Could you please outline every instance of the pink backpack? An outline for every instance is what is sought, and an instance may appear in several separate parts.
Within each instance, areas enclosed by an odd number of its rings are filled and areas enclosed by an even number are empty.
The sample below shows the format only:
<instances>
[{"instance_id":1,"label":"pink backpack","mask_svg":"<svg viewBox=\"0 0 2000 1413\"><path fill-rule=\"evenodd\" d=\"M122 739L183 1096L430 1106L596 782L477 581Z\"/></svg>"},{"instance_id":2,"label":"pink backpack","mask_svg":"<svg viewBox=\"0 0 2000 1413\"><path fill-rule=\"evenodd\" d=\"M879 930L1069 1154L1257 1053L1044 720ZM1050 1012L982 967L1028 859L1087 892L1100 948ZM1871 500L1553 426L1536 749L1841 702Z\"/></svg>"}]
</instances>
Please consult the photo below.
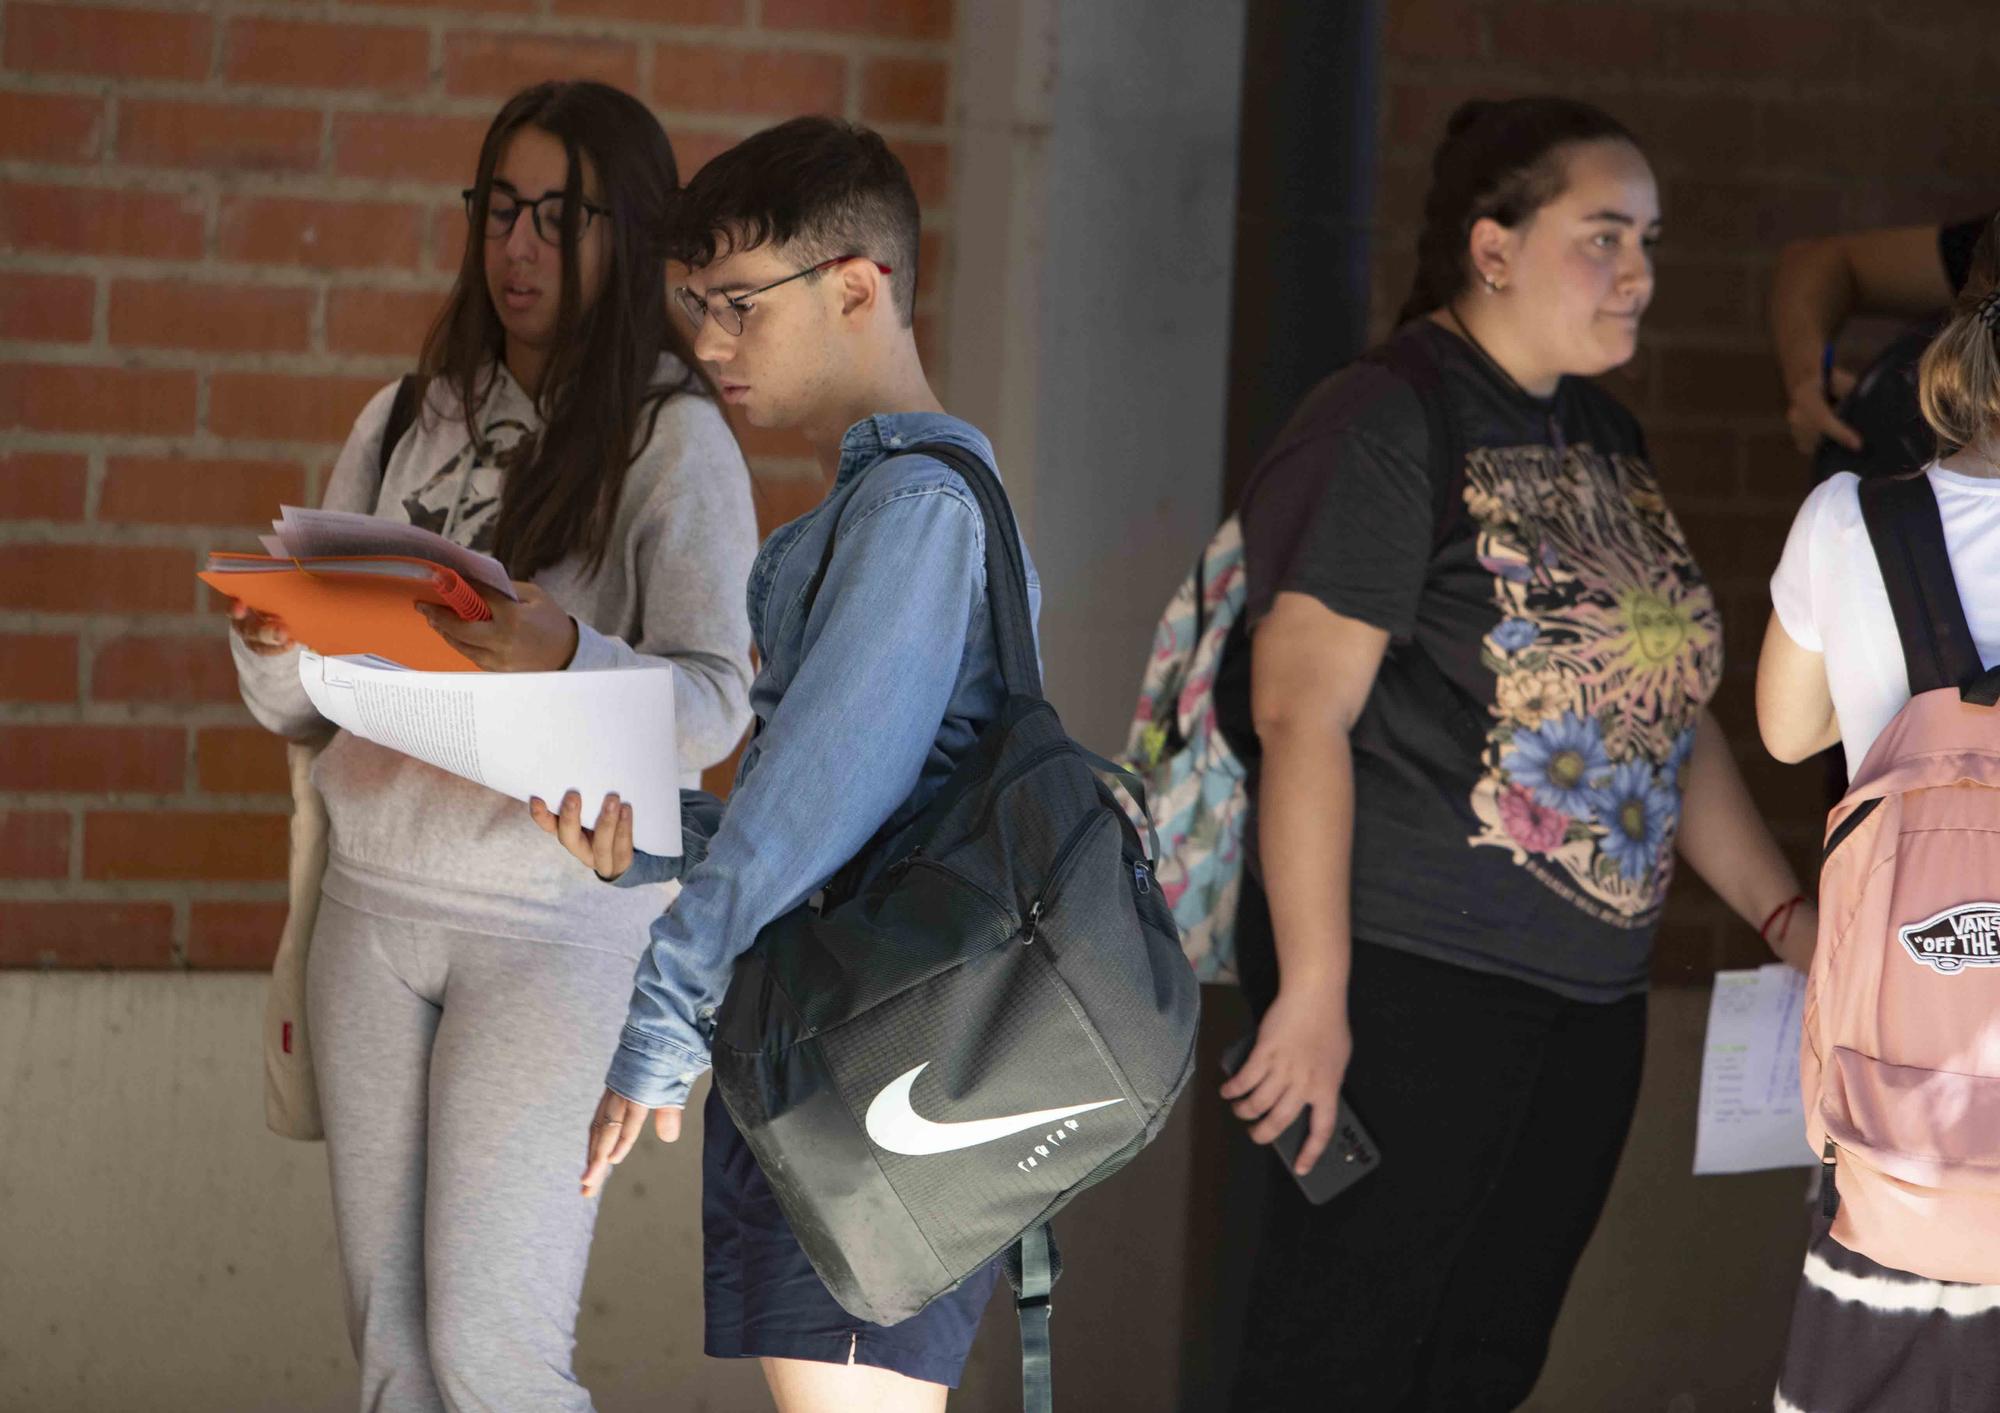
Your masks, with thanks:
<instances>
[{"instance_id":1,"label":"pink backpack","mask_svg":"<svg viewBox=\"0 0 2000 1413\"><path fill-rule=\"evenodd\" d=\"M1860 502L1903 643L1911 698L1873 744L1847 793L1830 815L1820 885L1820 931L1804 1012L1801 1075L1809 1138L1823 1156L1824 1197L1837 1241L1882 1265L1943 1281L2000 1284L2000 709L2000 671L1984 673L1956 590L1936 502L1926 476L1863 482Z\"/></svg>"}]
</instances>

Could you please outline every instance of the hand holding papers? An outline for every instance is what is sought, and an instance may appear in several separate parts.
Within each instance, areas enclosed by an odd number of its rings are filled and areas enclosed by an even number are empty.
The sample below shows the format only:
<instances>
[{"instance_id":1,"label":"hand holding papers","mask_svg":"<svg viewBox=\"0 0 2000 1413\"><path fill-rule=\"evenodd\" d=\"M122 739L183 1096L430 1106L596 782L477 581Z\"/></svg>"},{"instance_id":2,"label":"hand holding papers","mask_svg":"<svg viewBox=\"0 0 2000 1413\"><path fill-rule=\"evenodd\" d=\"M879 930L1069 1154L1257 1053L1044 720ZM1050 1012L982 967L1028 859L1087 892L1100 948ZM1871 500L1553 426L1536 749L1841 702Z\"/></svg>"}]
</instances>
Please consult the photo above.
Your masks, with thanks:
<instances>
[{"instance_id":1,"label":"hand holding papers","mask_svg":"<svg viewBox=\"0 0 2000 1413\"><path fill-rule=\"evenodd\" d=\"M345 730L525 802L533 795L555 802L573 788L588 802L615 791L634 808L634 844L645 853L676 857L682 852L672 668L663 665L588 672L504 673L437 673L406 671L379 659L339 658L304 650L300 655L300 680L317 711Z\"/></svg>"},{"instance_id":2,"label":"hand holding papers","mask_svg":"<svg viewBox=\"0 0 2000 1413\"><path fill-rule=\"evenodd\" d=\"M416 609L420 603L446 608L461 621L479 621L493 616L476 584L509 601L519 596L500 563L416 526L365 515L285 507L265 543L269 556L212 553L200 578L218 591L282 623L292 639L327 655L372 653L420 670L472 672L478 664L430 629Z\"/></svg>"},{"instance_id":3,"label":"hand holding papers","mask_svg":"<svg viewBox=\"0 0 2000 1413\"><path fill-rule=\"evenodd\" d=\"M1807 1146L1798 1062L1806 978L1788 965L1770 964L1754 970L1718 972L1715 979L1703 1057L1694 1166L1697 1175L1811 1166L1817 1159Z\"/></svg>"}]
</instances>

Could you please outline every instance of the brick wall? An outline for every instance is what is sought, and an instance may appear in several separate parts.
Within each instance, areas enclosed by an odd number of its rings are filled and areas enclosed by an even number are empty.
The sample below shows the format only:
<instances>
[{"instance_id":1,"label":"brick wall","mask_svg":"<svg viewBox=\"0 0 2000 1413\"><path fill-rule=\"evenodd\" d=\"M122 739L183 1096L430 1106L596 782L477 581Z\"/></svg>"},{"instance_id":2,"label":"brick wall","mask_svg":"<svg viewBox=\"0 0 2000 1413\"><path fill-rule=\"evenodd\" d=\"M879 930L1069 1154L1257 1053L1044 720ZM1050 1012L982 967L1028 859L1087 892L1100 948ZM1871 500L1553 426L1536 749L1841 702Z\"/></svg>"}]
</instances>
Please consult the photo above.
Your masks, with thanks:
<instances>
[{"instance_id":1,"label":"brick wall","mask_svg":"<svg viewBox=\"0 0 2000 1413\"><path fill-rule=\"evenodd\" d=\"M1716 708L1754 792L1807 878L1823 815L1823 782L1817 766L1778 767L1758 745L1752 703L1755 660L1769 611L1767 581L1806 483L1806 465L1783 434L1781 389L1765 332L1765 299L1778 247L1792 237L1884 224L1936 224L2000 204L2000 112L1980 74L1992 44L1990 9L1966 0L1771 0L1750 4L1545 0L1390 0L1387 10L1375 302L1379 326L1406 294L1429 156L1451 108L1465 97L1552 91L1595 100L1635 130L1661 180L1666 234L1639 358L1607 383L1642 419L1667 492L1724 606L1728 674ZM1687 873L1669 909L1656 974L1670 980L1769 959L1759 942Z\"/></svg>"},{"instance_id":2,"label":"brick wall","mask_svg":"<svg viewBox=\"0 0 2000 1413\"><path fill-rule=\"evenodd\" d=\"M464 220L458 200L492 111L517 88L548 77L598 77L645 96L665 122L685 174L744 133L796 111L835 111L879 125L906 158L927 211L919 337L931 345L946 272L950 0L226 0L126 6L0 3L0 966L234 967L264 964L281 921L287 808L282 751L238 706L217 603L192 577L207 547L243 548L280 502L312 501L363 399L406 368L458 262ZM747 435L764 517L793 515L817 488L794 440Z\"/></svg>"}]
</instances>

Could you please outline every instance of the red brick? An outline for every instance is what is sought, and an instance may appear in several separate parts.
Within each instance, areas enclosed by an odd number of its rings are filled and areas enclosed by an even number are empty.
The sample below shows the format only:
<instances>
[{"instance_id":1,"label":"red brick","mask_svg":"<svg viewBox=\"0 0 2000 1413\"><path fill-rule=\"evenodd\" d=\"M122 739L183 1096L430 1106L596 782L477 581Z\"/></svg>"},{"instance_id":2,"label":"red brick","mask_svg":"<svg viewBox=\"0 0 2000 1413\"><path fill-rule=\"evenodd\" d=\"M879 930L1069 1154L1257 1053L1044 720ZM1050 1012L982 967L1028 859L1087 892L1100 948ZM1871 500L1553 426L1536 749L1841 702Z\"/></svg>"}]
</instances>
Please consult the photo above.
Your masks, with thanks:
<instances>
[{"instance_id":1,"label":"red brick","mask_svg":"<svg viewBox=\"0 0 2000 1413\"><path fill-rule=\"evenodd\" d=\"M229 794L268 793L287 794L290 787L284 740L257 727L204 728L197 733L196 751L199 787L205 792Z\"/></svg>"},{"instance_id":2,"label":"red brick","mask_svg":"<svg viewBox=\"0 0 2000 1413\"><path fill-rule=\"evenodd\" d=\"M259 285L236 285L180 280L120 279L112 285L109 313L110 342L121 347L162 347L221 352L306 351L315 297L310 290Z\"/></svg>"},{"instance_id":3,"label":"red brick","mask_svg":"<svg viewBox=\"0 0 2000 1413\"><path fill-rule=\"evenodd\" d=\"M898 140L888 144L905 166L920 206L928 208L942 206L948 199L950 191L950 149L945 143Z\"/></svg>"},{"instance_id":4,"label":"red brick","mask_svg":"<svg viewBox=\"0 0 2000 1413\"><path fill-rule=\"evenodd\" d=\"M1737 262L1667 260L1656 266L1655 295L1644 319L1648 331L1720 331L1749 329L1759 299L1746 266Z\"/></svg>"},{"instance_id":5,"label":"red brick","mask_svg":"<svg viewBox=\"0 0 2000 1413\"><path fill-rule=\"evenodd\" d=\"M186 549L144 546L18 544L0 558L0 608L63 613L141 613L179 610L193 604L195 555Z\"/></svg>"},{"instance_id":6,"label":"red brick","mask_svg":"<svg viewBox=\"0 0 2000 1413\"><path fill-rule=\"evenodd\" d=\"M511 11L522 12L533 10L536 6L536 0L349 0L358 6L393 6L400 9L449 9L479 12Z\"/></svg>"},{"instance_id":7,"label":"red brick","mask_svg":"<svg viewBox=\"0 0 2000 1413\"><path fill-rule=\"evenodd\" d=\"M1492 41L1498 59L1559 69L1573 64L1609 70L1656 69L1672 31L1673 17L1668 13L1612 4L1536 4L1510 7L1494 18Z\"/></svg>"},{"instance_id":8,"label":"red brick","mask_svg":"<svg viewBox=\"0 0 2000 1413\"><path fill-rule=\"evenodd\" d=\"M766 0L762 14L762 25L772 29L805 29L856 32L897 39L943 39L952 33L952 0Z\"/></svg>"},{"instance_id":9,"label":"red brick","mask_svg":"<svg viewBox=\"0 0 2000 1413\"><path fill-rule=\"evenodd\" d=\"M345 202L283 197L240 197L225 201L220 214L217 242L223 257L271 265L296 265L314 269L413 268L418 263L424 217L423 207L402 203L367 201Z\"/></svg>"},{"instance_id":10,"label":"red brick","mask_svg":"<svg viewBox=\"0 0 2000 1413\"><path fill-rule=\"evenodd\" d=\"M7 8L5 58L8 69L27 72L88 74L130 79L200 79L208 76L212 22L204 15L153 10L14 3Z\"/></svg>"},{"instance_id":11,"label":"red brick","mask_svg":"<svg viewBox=\"0 0 2000 1413\"><path fill-rule=\"evenodd\" d=\"M444 90L451 95L504 97L548 79L595 79L629 91L638 88L638 55L635 45L620 41L577 39L536 35L457 33L446 36L444 58Z\"/></svg>"},{"instance_id":12,"label":"red brick","mask_svg":"<svg viewBox=\"0 0 2000 1413\"><path fill-rule=\"evenodd\" d=\"M1859 48L1859 29L1840 10L1808 9L1787 13L1759 13L1733 9L1726 11L1690 11L1678 18L1677 71L1693 75L1740 75L1767 78L1787 75L1835 84L1854 76Z\"/></svg>"},{"instance_id":13,"label":"red brick","mask_svg":"<svg viewBox=\"0 0 2000 1413\"><path fill-rule=\"evenodd\" d=\"M949 67L942 61L902 58L879 58L865 61L862 69L860 109L864 121L940 125L946 120Z\"/></svg>"},{"instance_id":14,"label":"red brick","mask_svg":"<svg viewBox=\"0 0 2000 1413\"><path fill-rule=\"evenodd\" d=\"M333 166L338 175L447 182L463 186L471 185L489 119L395 114L336 114L333 129Z\"/></svg>"},{"instance_id":15,"label":"red brick","mask_svg":"<svg viewBox=\"0 0 2000 1413\"><path fill-rule=\"evenodd\" d=\"M160 880L179 883L188 880L283 880L287 869L289 816L270 813L176 811L93 811L85 817L84 875L88 879Z\"/></svg>"},{"instance_id":16,"label":"red brick","mask_svg":"<svg viewBox=\"0 0 2000 1413\"><path fill-rule=\"evenodd\" d=\"M13 272L0 281L0 338L35 341L84 342L91 337L96 282L88 276L53 275Z\"/></svg>"},{"instance_id":17,"label":"red brick","mask_svg":"<svg viewBox=\"0 0 2000 1413\"><path fill-rule=\"evenodd\" d=\"M0 423L44 431L166 435L194 430L196 375L189 370L148 370L67 365L17 364L0 366Z\"/></svg>"},{"instance_id":18,"label":"red brick","mask_svg":"<svg viewBox=\"0 0 2000 1413\"><path fill-rule=\"evenodd\" d=\"M19 811L0 810L0 879L59 879L67 877L69 869L71 818L67 812Z\"/></svg>"},{"instance_id":19,"label":"red brick","mask_svg":"<svg viewBox=\"0 0 2000 1413\"><path fill-rule=\"evenodd\" d=\"M1737 492L1737 435L1719 431L1665 431L1646 434L1651 462L1670 500L1678 507L1692 496L1729 496Z\"/></svg>"},{"instance_id":20,"label":"red brick","mask_svg":"<svg viewBox=\"0 0 2000 1413\"><path fill-rule=\"evenodd\" d=\"M169 903L156 903L0 900L0 968L65 967L165 968L171 965L173 910Z\"/></svg>"},{"instance_id":21,"label":"red brick","mask_svg":"<svg viewBox=\"0 0 2000 1413\"><path fill-rule=\"evenodd\" d=\"M150 637L121 637L105 644L95 652L89 695L96 702L177 703L233 703L239 700L235 667L226 643L218 635Z\"/></svg>"},{"instance_id":22,"label":"red brick","mask_svg":"<svg viewBox=\"0 0 2000 1413\"><path fill-rule=\"evenodd\" d=\"M100 255L137 255L158 259L187 260L198 258L203 248L203 200L201 196L0 182L0 249Z\"/></svg>"},{"instance_id":23,"label":"red brick","mask_svg":"<svg viewBox=\"0 0 2000 1413\"><path fill-rule=\"evenodd\" d=\"M0 634L0 702L59 704L76 702L78 695L78 651L75 637L51 634Z\"/></svg>"},{"instance_id":24,"label":"red brick","mask_svg":"<svg viewBox=\"0 0 2000 1413\"><path fill-rule=\"evenodd\" d=\"M378 379L243 372L213 374L210 385L209 430L219 436L336 443L345 441L362 406L382 386Z\"/></svg>"},{"instance_id":25,"label":"red brick","mask_svg":"<svg viewBox=\"0 0 2000 1413\"><path fill-rule=\"evenodd\" d=\"M1543 85L1530 81L1414 79L1393 84L1387 95L1382 139L1385 146L1415 148L1427 155L1443 139L1447 118L1461 103L1474 98L1501 99L1539 90Z\"/></svg>"},{"instance_id":26,"label":"red brick","mask_svg":"<svg viewBox=\"0 0 2000 1413\"><path fill-rule=\"evenodd\" d=\"M1842 229L1842 191L1837 185L1809 186L1744 180L1677 180L1669 182L1663 197L1663 213L1674 229L1699 233L1705 253L1735 251L1767 257L1788 239Z\"/></svg>"},{"instance_id":27,"label":"red brick","mask_svg":"<svg viewBox=\"0 0 2000 1413\"><path fill-rule=\"evenodd\" d=\"M426 333L444 305L443 293L346 288L329 291L326 318L327 347L331 352L399 355L414 359Z\"/></svg>"},{"instance_id":28,"label":"red brick","mask_svg":"<svg viewBox=\"0 0 2000 1413\"><path fill-rule=\"evenodd\" d=\"M302 504L306 494L304 469L295 462L237 459L209 459L172 455L159 457L114 455L109 461L97 511L100 521L225 526L259 526L275 516L281 504Z\"/></svg>"},{"instance_id":29,"label":"red brick","mask_svg":"<svg viewBox=\"0 0 2000 1413\"><path fill-rule=\"evenodd\" d=\"M1387 53L1400 58L1457 60L1474 59L1481 56L1478 8L1467 0L1406 0L1387 9L1384 48ZM1514 16L1510 13L1504 23L1514 23Z\"/></svg>"},{"instance_id":30,"label":"red brick","mask_svg":"<svg viewBox=\"0 0 2000 1413\"><path fill-rule=\"evenodd\" d=\"M83 518L87 462L80 454L18 452L0 455L0 519L28 520L41 519L74 521Z\"/></svg>"},{"instance_id":31,"label":"red brick","mask_svg":"<svg viewBox=\"0 0 2000 1413\"><path fill-rule=\"evenodd\" d=\"M1751 100L1710 93L1700 95L1635 93L1618 95L1614 115L1636 136L1658 173L1685 171L1698 176L1714 171L1718 152L1743 154L1754 141L1759 125L1759 106Z\"/></svg>"},{"instance_id":32,"label":"red brick","mask_svg":"<svg viewBox=\"0 0 2000 1413\"><path fill-rule=\"evenodd\" d=\"M232 82L274 86L363 90L396 93L421 91L429 78L429 36L426 29L268 19L237 18L230 22L224 41L223 74Z\"/></svg>"},{"instance_id":33,"label":"red brick","mask_svg":"<svg viewBox=\"0 0 2000 1413\"><path fill-rule=\"evenodd\" d=\"M105 106L100 98L66 94L0 92L0 158L45 162L92 162L101 155L105 130Z\"/></svg>"},{"instance_id":34,"label":"red brick","mask_svg":"<svg viewBox=\"0 0 2000 1413\"><path fill-rule=\"evenodd\" d=\"M185 783L185 733L180 727L67 724L0 725L0 789L28 792L179 792Z\"/></svg>"},{"instance_id":35,"label":"red brick","mask_svg":"<svg viewBox=\"0 0 2000 1413\"><path fill-rule=\"evenodd\" d=\"M265 970L270 968L289 909L285 902L242 902L218 901L191 904L186 957L189 967L207 970Z\"/></svg>"},{"instance_id":36,"label":"red brick","mask_svg":"<svg viewBox=\"0 0 2000 1413\"><path fill-rule=\"evenodd\" d=\"M680 177L684 183L717 155L737 145L747 134L739 132L682 131L671 138Z\"/></svg>"},{"instance_id":37,"label":"red brick","mask_svg":"<svg viewBox=\"0 0 2000 1413\"><path fill-rule=\"evenodd\" d=\"M845 102L847 62L842 56L802 51L695 44L667 43L654 46L653 100L657 106L673 110L789 115L808 112L841 113Z\"/></svg>"},{"instance_id":38,"label":"red brick","mask_svg":"<svg viewBox=\"0 0 2000 1413\"><path fill-rule=\"evenodd\" d=\"M121 106L117 155L121 161L172 167L250 171L307 172L319 169L323 118L311 109L157 99L126 99Z\"/></svg>"},{"instance_id":39,"label":"red brick","mask_svg":"<svg viewBox=\"0 0 2000 1413\"><path fill-rule=\"evenodd\" d=\"M551 0L551 10L555 15L628 20L657 24L733 26L741 23L744 17L743 0Z\"/></svg>"}]
</instances>

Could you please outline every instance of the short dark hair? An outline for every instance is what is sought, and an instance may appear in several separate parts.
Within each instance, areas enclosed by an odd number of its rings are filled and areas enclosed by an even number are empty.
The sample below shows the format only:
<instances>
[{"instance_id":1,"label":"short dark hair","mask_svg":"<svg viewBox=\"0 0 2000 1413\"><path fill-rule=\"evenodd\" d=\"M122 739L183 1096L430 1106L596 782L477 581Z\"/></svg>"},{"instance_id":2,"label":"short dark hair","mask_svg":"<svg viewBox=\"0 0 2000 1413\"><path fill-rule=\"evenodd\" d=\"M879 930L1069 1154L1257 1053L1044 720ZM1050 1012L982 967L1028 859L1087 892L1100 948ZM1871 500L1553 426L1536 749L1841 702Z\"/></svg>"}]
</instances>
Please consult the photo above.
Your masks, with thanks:
<instances>
[{"instance_id":1,"label":"short dark hair","mask_svg":"<svg viewBox=\"0 0 2000 1413\"><path fill-rule=\"evenodd\" d=\"M891 297L905 327L913 319L920 229L919 206L906 169L878 134L864 126L831 117L806 115L755 134L706 163L682 191L671 241L674 257L697 269L723 254L777 243L792 248L807 264L858 254L890 267Z\"/></svg>"},{"instance_id":2,"label":"short dark hair","mask_svg":"<svg viewBox=\"0 0 2000 1413\"><path fill-rule=\"evenodd\" d=\"M1471 278L1467 245L1472 226L1489 217L1510 230L1564 194L1567 177L1565 150L1571 145L1609 139L1639 145L1627 128L1595 105L1562 97L1544 95L1501 100L1468 100L1453 112L1435 154L1417 249L1418 265L1413 287L1398 317L1399 324L1448 305L1468 288Z\"/></svg>"}]
</instances>

